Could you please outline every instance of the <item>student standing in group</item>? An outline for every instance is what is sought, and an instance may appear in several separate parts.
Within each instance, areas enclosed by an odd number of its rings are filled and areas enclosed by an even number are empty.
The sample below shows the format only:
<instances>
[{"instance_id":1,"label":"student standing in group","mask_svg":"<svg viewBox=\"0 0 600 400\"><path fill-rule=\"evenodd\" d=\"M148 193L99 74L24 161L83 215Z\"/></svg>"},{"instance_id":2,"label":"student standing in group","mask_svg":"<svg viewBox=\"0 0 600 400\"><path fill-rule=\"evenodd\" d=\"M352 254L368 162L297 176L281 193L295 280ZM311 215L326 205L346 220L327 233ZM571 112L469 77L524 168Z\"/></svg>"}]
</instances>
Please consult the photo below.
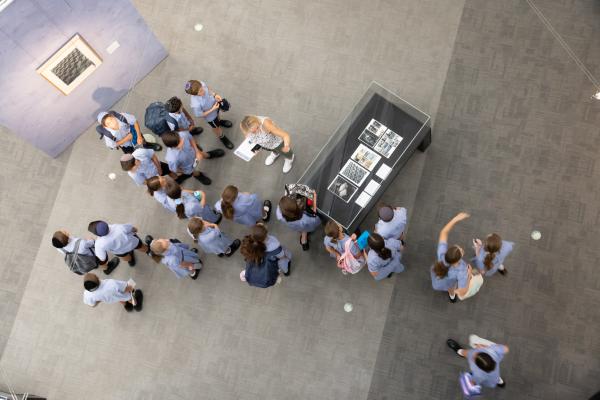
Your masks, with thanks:
<instances>
[{"instance_id":1,"label":"student standing in group","mask_svg":"<svg viewBox=\"0 0 600 400\"><path fill-rule=\"evenodd\" d=\"M232 122L224 119L220 119L219 114L223 98L218 94L207 86L204 82L196 80L191 80L186 83L185 88L186 93L191 95L190 102L192 111L196 117L201 117L205 119L207 123L211 126L215 135L223 144L227 149L233 149L234 145L224 134L222 127L228 128L232 127Z\"/></svg>"},{"instance_id":2,"label":"student standing in group","mask_svg":"<svg viewBox=\"0 0 600 400\"><path fill-rule=\"evenodd\" d=\"M241 242L238 238L234 240L220 230L220 228L216 224L205 221L199 217L190 217L187 228L188 233L192 238L205 253L211 254L215 254L220 257L224 256L229 257L235 253L240 246Z\"/></svg>"},{"instance_id":3,"label":"student standing in group","mask_svg":"<svg viewBox=\"0 0 600 400\"><path fill-rule=\"evenodd\" d=\"M266 227L263 223L259 223L250 228L250 235L254 241L262 243L265 245L265 257L276 257L279 269L285 276L289 276L291 272L291 262L292 254L287 248L283 247L278 239L274 236L269 234Z\"/></svg>"},{"instance_id":4,"label":"student standing in group","mask_svg":"<svg viewBox=\"0 0 600 400\"><path fill-rule=\"evenodd\" d=\"M260 147L271 151L265 161L265 165L272 165L279 156L283 155L285 159L283 167L283 173L287 173L291 170L295 156L291 148L290 134L280 128L268 117L256 116L250 115L245 117L240 124L241 130L246 137L250 136L253 143L260 145Z\"/></svg>"},{"instance_id":5,"label":"student standing in group","mask_svg":"<svg viewBox=\"0 0 600 400\"><path fill-rule=\"evenodd\" d=\"M121 156L120 163L123 170L126 171L138 186L144 186L147 179L157 176L161 176L171 174L167 164L159 160L154 151L150 149L138 148L130 154L125 154Z\"/></svg>"},{"instance_id":6,"label":"student standing in group","mask_svg":"<svg viewBox=\"0 0 600 400\"><path fill-rule=\"evenodd\" d=\"M466 295L469 287L470 273L469 274L470 267L462 259L464 251L460 246L456 245L448 247L448 236L455 224L469 217L469 214L461 212L446 224L440 232L439 236L437 254L438 259L432 268L431 274L432 284L435 290L447 290L451 303L457 302L457 295L462 296Z\"/></svg>"},{"instance_id":7,"label":"student standing in group","mask_svg":"<svg viewBox=\"0 0 600 400\"><path fill-rule=\"evenodd\" d=\"M484 243L479 239L474 239L475 257L471 260L479 270L487 277L494 275L497 272L503 275L507 275L507 270L503 264L505 259L512 251L514 246L514 242L504 241L497 233L492 233L487 236Z\"/></svg>"},{"instance_id":8,"label":"student standing in group","mask_svg":"<svg viewBox=\"0 0 600 400\"><path fill-rule=\"evenodd\" d=\"M204 152L197 144L189 132L185 131L174 132L174 130L163 134L161 138L167 149L165 160L169 167L170 171L177 175L176 182L181 183L186 179L193 176L202 183L206 185L211 185L211 180L199 170L200 160L221 157L225 154L221 149Z\"/></svg>"},{"instance_id":9,"label":"student standing in group","mask_svg":"<svg viewBox=\"0 0 600 400\"><path fill-rule=\"evenodd\" d=\"M96 269L99 264L99 260L96 256L94 252L95 241L92 239L85 239L71 236L65 229L54 232L52 239L52 244L60 253L65 255L74 253L76 250L78 255L93 257L95 260ZM105 263L100 267L107 276L119 265L119 257L113 257L108 263ZM82 275L90 270L79 270L77 263L73 263L73 267L72 272ZM71 264L67 266L71 268Z\"/></svg>"},{"instance_id":10,"label":"student standing in group","mask_svg":"<svg viewBox=\"0 0 600 400\"><path fill-rule=\"evenodd\" d=\"M471 350L464 349L458 342L452 339L447 339L447 345L461 357L466 358L471 370L469 378L474 384L492 388L496 387L505 388L505 382L500 375L500 363L509 350L508 346L500 345L474 335L470 335L469 339Z\"/></svg>"},{"instance_id":11,"label":"student standing in group","mask_svg":"<svg viewBox=\"0 0 600 400\"><path fill-rule=\"evenodd\" d=\"M194 280L198 278L199 272L202 267L202 262L199 257L196 249L190 249L190 246L175 240L163 239L153 239L149 236L147 240L151 240L150 247L154 261L164 263L179 279L188 277Z\"/></svg>"},{"instance_id":12,"label":"student standing in group","mask_svg":"<svg viewBox=\"0 0 600 400\"><path fill-rule=\"evenodd\" d=\"M389 206L385 205L378 208L378 213L379 219L375 226L375 232L382 236L385 239L399 239L403 242L405 229L407 222L407 210L403 207L397 207L393 208Z\"/></svg>"},{"instance_id":13,"label":"student standing in group","mask_svg":"<svg viewBox=\"0 0 600 400\"><path fill-rule=\"evenodd\" d=\"M165 192L170 199L173 200L175 207L175 211L179 219L184 219L194 217L200 217L208 222L217 224L222 220L222 215L214 210L206 204L206 194L202 191L194 191L182 189L181 186L172 180L167 180Z\"/></svg>"},{"instance_id":14,"label":"student standing in group","mask_svg":"<svg viewBox=\"0 0 600 400\"><path fill-rule=\"evenodd\" d=\"M151 148L159 152L162 148L159 144L145 143L140 126L136 119L133 115L126 113L119 113L115 111L109 111L107 112L100 112L97 117L97 120L100 125L96 127L97 131L105 141L106 146L113 150L119 148L125 153L132 153L136 147L142 147Z\"/></svg>"},{"instance_id":15,"label":"student standing in group","mask_svg":"<svg viewBox=\"0 0 600 400\"><path fill-rule=\"evenodd\" d=\"M135 309L138 312L142 310L143 302L143 294L141 290L135 289L125 281L106 279L101 280L93 273L86 273L83 278L84 284L83 302L87 305L94 307L101 303L105 303L110 304L119 302L124 305L125 310L129 312Z\"/></svg>"},{"instance_id":16,"label":"student standing in group","mask_svg":"<svg viewBox=\"0 0 600 400\"><path fill-rule=\"evenodd\" d=\"M106 264L108 260L108 252L112 253L116 256L128 262L129 266L132 267L136 264L134 249L148 254L148 247L141 241L137 235L137 228L129 224L109 224L104 221L94 221L89 224L88 230L99 237L95 242L95 253L99 260L100 265Z\"/></svg>"},{"instance_id":17,"label":"student standing in group","mask_svg":"<svg viewBox=\"0 0 600 400\"><path fill-rule=\"evenodd\" d=\"M181 100L177 97L172 97L165 103L165 107L169 114L169 118L166 119L167 124L172 131L180 132L184 131L188 132L192 135L197 135L202 133L202 128L196 128L193 119L191 116L182 104ZM225 153L221 150L223 154Z\"/></svg>"},{"instance_id":18,"label":"student standing in group","mask_svg":"<svg viewBox=\"0 0 600 400\"><path fill-rule=\"evenodd\" d=\"M253 226L260 221L266 222L269 220L271 211L271 202L266 199L261 205L260 197L256 193L240 192L236 186L228 185L223 191L220 199L215 205L215 209L222 214L227 219L232 220L237 223L249 226Z\"/></svg>"},{"instance_id":19,"label":"student standing in group","mask_svg":"<svg viewBox=\"0 0 600 400\"><path fill-rule=\"evenodd\" d=\"M176 212L176 206L175 201L171 199L167 196L166 191L167 185L169 181L176 183L173 179L169 177L160 176L156 176L146 180L147 193L151 196L157 201L166 209L171 212Z\"/></svg>"},{"instance_id":20,"label":"student standing in group","mask_svg":"<svg viewBox=\"0 0 600 400\"><path fill-rule=\"evenodd\" d=\"M403 272L405 268L401 261L401 252L402 246L400 240L393 238L385 239L380 235L376 233L371 233L368 238L368 244L370 248L367 257L367 264L369 271L375 280L381 280L387 277L391 277L395 273Z\"/></svg>"},{"instance_id":21,"label":"student standing in group","mask_svg":"<svg viewBox=\"0 0 600 400\"><path fill-rule=\"evenodd\" d=\"M313 196L310 207L303 201L288 195L282 197L279 202L278 207L276 211L277 219L293 230L300 233L300 243L304 251L309 250L309 243L308 234L316 230L321 225L321 221L317 215L317 203L316 192L313 191Z\"/></svg>"},{"instance_id":22,"label":"student standing in group","mask_svg":"<svg viewBox=\"0 0 600 400\"><path fill-rule=\"evenodd\" d=\"M324 241L325 250L331 255L329 256L336 258L337 262L345 251L345 245L348 240L352 241L350 249L354 257L357 258L361 257L362 253L355 241L356 239L356 235L348 236L340 225L333 220L329 220L326 224L324 230L325 234Z\"/></svg>"},{"instance_id":23,"label":"student standing in group","mask_svg":"<svg viewBox=\"0 0 600 400\"><path fill-rule=\"evenodd\" d=\"M240 279L246 282L251 286L266 288L275 285L281 281L278 262L277 258L273 256L266 257L266 244L255 239L250 235L246 235L243 240L240 251L244 258L246 265L245 270L241 271L240 275Z\"/></svg>"}]
</instances>

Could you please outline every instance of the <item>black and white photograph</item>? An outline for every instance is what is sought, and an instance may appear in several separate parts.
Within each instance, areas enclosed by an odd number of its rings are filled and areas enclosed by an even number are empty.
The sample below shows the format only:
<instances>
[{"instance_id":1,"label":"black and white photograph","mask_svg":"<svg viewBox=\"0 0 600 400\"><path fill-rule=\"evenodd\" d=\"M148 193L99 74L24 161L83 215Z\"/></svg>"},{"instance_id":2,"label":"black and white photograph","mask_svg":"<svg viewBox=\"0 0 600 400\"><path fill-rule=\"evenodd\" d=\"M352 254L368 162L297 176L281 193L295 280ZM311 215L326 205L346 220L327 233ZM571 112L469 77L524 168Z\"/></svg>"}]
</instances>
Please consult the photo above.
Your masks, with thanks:
<instances>
[{"instance_id":1,"label":"black and white photograph","mask_svg":"<svg viewBox=\"0 0 600 400\"><path fill-rule=\"evenodd\" d=\"M338 174L328 187L328 190L345 202L348 203L352 198L358 189Z\"/></svg>"},{"instance_id":2,"label":"black and white photograph","mask_svg":"<svg viewBox=\"0 0 600 400\"><path fill-rule=\"evenodd\" d=\"M377 134L378 138L379 137L387 130L387 127L378 121L372 118L367 127L368 130L372 132Z\"/></svg>"},{"instance_id":3,"label":"black and white photograph","mask_svg":"<svg viewBox=\"0 0 600 400\"><path fill-rule=\"evenodd\" d=\"M349 159L341 170L340 174L354 184L360 187L369 174L369 171L362 167L351 159Z\"/></svg>"},{"instance_id":4,"label":"black and white photograph","mask_svg":"<svg viewBox=\"0 0 600 400\"><path fill-rule=\"evenodd\" d=\"M402 141L403 139L402 137L394 132L390 129L387 130L381 137L374 147L375 150L386 158L390 157Z\"/></svg>"},{"instance_id":5,"label":"black and white photograph","mask_svg":"<svg viewBox=\"0 0 600 400\"><path fill-rule=\"evenodd\" d=\"M379 136L377 136L377 133L372 132L367 129L365 129L361 134L358 139L370 147L373 147L379 139Z\"/></svg>"},{"instance_id":6,"label":"black and white photograph","mask_svg":"<svg viewBox=\"0 0 600 400\"><path fill-rule=\"evenodd\" d=\"M381 156L361 143L352 155L351 159L355 161L360 165L370 171L374 171L373 170L381 158Z\"/></svg>"}]
</instances>

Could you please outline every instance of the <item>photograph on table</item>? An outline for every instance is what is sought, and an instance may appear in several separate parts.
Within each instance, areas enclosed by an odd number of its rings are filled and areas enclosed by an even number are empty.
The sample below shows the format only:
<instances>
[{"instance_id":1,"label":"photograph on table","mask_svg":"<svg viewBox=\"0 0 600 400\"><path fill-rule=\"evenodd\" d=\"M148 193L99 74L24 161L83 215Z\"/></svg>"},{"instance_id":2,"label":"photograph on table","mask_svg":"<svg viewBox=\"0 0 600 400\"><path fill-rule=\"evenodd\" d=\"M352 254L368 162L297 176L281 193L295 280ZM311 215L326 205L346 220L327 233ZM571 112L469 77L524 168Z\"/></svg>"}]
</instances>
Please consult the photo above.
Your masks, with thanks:
<instances>
[{"instance_id":1,"label":"photograph on table","mask_svg":"<svg viewBox=\"0 0 600 400\"><path fill-rule=\"evenodd\" d=\"M355 162L353 160L349 159L340 171L340 175L347 179L352 183L360 187L369 174L369 171L359 165Z\"/></svg>"},{"instance_id":2,"label":"photograph on table","mask_svg":"<svg viewBox=\"0 0 600 400\"><path fill-rule=\"evenodd\" d=\"M351 159L355 161L360 165L370 171L374 171L373 170L381 158L381 156L376 153L361 143L352 155Z\"/></svg>"},{"instance_id":3,"label":"photograph on table","mask_svg":"<svg viewBox=\"0 0 600 400\"><path fill-rule=\"evenodd\" d=\"M404 139L390 129L387 129L385 133L381 136L379 140L374 147L375 151L376 151L388 159L390 157L402 141Z\"/></svg>"},{"instance_id":4,"label":"photograph on table","mask_svg":"<svg viewBox=\"0 0 600 400\"><path fill-rule=\"evenodd\" d=\"M380 122L374 119L371 119L366 129L374 133L379 137L387 130L387 127Z\"/></svg>"},{"instance_id":5,"label":"photograph on table","mask_svg":"<svg viewBox=\"0 0 600 400\"><path fill-rule=\"evenodd\" d=\"M346 203L350 201L358 189L341 176L337 175L331 183L327 189Z\"/></svg>"}]
</instances>

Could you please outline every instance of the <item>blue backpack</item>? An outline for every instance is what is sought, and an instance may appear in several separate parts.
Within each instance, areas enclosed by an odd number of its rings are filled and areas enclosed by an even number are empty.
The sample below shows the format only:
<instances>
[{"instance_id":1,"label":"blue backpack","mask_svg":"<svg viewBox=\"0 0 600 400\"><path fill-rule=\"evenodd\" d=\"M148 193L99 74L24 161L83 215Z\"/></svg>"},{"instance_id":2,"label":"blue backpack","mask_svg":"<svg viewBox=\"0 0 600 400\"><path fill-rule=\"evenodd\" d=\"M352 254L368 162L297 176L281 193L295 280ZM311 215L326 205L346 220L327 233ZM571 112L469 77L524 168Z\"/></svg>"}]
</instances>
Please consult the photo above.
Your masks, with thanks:
<instances>
[{"instance_id":1,"label":"blue backpack","mask_svg":"<svg viewBox=\"0 0 600 400\"><path fill-rule=\"evenodd\" d=\"M177 120L171 116L169 114L164 103L160 102L152 103L146 108L144 122L145 126L155 134L159 136L171 130L167 122L173 124L176 131L179 127Z\"/></svg>"}]
</instances>

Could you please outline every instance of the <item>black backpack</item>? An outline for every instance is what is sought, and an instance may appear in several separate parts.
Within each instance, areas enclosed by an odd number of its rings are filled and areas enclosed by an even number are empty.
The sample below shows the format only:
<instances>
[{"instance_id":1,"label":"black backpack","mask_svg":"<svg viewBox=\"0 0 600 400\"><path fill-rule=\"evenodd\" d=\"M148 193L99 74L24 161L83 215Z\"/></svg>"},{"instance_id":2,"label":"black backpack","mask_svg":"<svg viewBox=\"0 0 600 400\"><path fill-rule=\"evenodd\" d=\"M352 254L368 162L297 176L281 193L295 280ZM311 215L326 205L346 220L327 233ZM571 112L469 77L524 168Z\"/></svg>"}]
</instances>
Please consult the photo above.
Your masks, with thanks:
<instances>
[{"instance_id":1,"label":"black backpack","mask_svg":"<svg viewBox=\"0 0 600 400\"><path fill-rule=\"evenodd\" d=\"M70 253L66 253L64 260L67 265L71 271L79 275L83 275L88 272L98 267L98 259L94 256L78 254L79 244L80 246L81 239L78 239L76 242L74 251Z\"/></svg>"},{"instance_id":2,"label":"black backpack","mask_svg":"<svg viewBox=\"0 0 600 400\"><path fill-rule=\"evenodd\" d=\"M117 140L113 134L108 130L101 125L97 125L99 126L96 126L96 130L99 135L99 139L102 140L104 136L105 136L112 140L116 142ZM115 111L111 110L112 111L108 111L108 114L113 116L122 122L129 126L129 123L125 117L121 114Z\"/></svg>"},{"instance_id":3,"label":"black backpack","mask_svg":"<svg viewBox=\"0 0 600 400\"><path fill-rule=\"evenodd\" d=\"M175 130L179 129L179 127L176 119L169 115L164 103L159 102L152 103L146 108L144 122L145 126L149 129L155 134L159 136L171 130L167 123L168 122L175 126Z\"/></svg>"}]
</instances>

